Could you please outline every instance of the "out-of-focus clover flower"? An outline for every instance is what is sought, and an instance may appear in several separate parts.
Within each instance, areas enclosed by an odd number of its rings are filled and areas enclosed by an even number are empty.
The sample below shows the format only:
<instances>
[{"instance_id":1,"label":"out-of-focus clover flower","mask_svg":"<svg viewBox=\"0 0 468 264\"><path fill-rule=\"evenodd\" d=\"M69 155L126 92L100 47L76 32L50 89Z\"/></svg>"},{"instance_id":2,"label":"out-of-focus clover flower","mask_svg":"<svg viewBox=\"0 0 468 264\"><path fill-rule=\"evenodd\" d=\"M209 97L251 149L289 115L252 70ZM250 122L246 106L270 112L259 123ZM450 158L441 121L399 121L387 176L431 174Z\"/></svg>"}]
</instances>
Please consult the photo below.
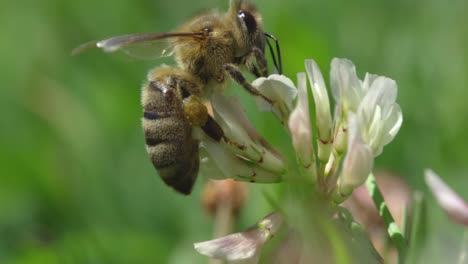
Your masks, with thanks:
<instances>
[{"instance_id":1,"label":"out-of-focus clover flower","mask_svg":"<svg viewBox=\"0 0 468 264\"><path fill-rule=\"evenodd\" d=\"M265 78L266 77L261 77L255 80L252 84L254 86L259 90L259 92L273 101L273 105L264 100L263 98L257 97L256 100L258 108L262 111L270 111L280 120L281 124L285 125L292 110L293 106L293 101L297 94L297 90L292 81L284 75L273 74Z\"/></svg>"},{"instance_id":2,"label":"out-of-focus clover flower","mask_svg":"<svg viewBox=\"0 0 468 264\"><path fill-rule=\"evenodd\" d=\"M440 206L446 213L450 220L456 223L464 226L468 226L468 203L450 188L436 173L429 169L425 169L425 179L426 183L429 187L437 200Z\"/></svg>"},{"instance_id":3,"label":"out-of-focus clover flower","mask_svg":"<svg viewBox=\"0 0 468 264\"><path fill-rule=\"evenodd\" d=\"M248 188L246 184L247 183L235 181L231 179L224 180L210 180L206 183L202 193L202 197L201 198L203 206L210 215L215 216L219 211L221 206L229 205L232 215L237 216L239 212L244 205L248 197Z\"/></svg>"},{"instance_id":4,"label":"out-of-focus clover flower","mask_svg":"<svg viewBox=\"0 0 468 264\"><path fill-rule=\"evenodd\" d=\"M258 263L262 248L265 242L267 241L278 231L282 224L284 218L278 213L272 213L258 222L252 227L242 232L231 234L227 236L204 242L196 243L194 244L194 248L200 253L213 258L224 259L232 263Z\"/></svg>"}]
</instances>

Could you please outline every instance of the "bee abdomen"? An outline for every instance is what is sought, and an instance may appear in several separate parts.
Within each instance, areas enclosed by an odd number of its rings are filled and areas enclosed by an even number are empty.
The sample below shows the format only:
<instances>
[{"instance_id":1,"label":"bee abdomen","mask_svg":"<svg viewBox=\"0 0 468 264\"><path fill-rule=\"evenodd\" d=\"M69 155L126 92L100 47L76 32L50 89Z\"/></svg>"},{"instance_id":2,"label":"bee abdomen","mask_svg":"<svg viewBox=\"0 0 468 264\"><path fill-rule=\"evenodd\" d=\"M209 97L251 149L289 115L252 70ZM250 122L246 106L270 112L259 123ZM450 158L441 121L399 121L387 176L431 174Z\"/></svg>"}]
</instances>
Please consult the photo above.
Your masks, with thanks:
<instances>
[{"instance_id":1,"label":"bee abdomen","mask_svg":"<svg viewBox=\"0 0 468 264\"><path fill-rule=\"evenodd\" d=\"M167 185L184 194L190 194L198 173L199 162L198 149L198 142L192 138L192 127L185 115L182 104L182 101L175 89L163 81L151 81L144 87L142 96L143 110L143 127L148 155L159 175Z\"/></svg>"},{"instance_id":2,"label":"bee abdomen","mask_svg":"<svg viewBox=\"0 0 468 264\"><path fill-rule=\"evenodd\" d=\"M154 120L162 118L162 116L157 114L158 113L153 112L145 111L143 115L144 119L150 120Z\"/></svg>"},{"instance_id":3,"label":"bee abdomen","mask_svg":"<svg viewBox=\"0 0 468 264\"><path fill-rule=\"evenodd\" d=\"M190 194L198 173L199 164L198 151L198 142L191 142L191 144L185 146L183 150L182 156L171 156L174 158L161 158L171 153L179 152L178 151L179 146L173 143L162 143L149 150L148 148L148 153L152 161L160 176L167 185L171 186L178 191L185 194Z\"/></svg>"}]
</instances>

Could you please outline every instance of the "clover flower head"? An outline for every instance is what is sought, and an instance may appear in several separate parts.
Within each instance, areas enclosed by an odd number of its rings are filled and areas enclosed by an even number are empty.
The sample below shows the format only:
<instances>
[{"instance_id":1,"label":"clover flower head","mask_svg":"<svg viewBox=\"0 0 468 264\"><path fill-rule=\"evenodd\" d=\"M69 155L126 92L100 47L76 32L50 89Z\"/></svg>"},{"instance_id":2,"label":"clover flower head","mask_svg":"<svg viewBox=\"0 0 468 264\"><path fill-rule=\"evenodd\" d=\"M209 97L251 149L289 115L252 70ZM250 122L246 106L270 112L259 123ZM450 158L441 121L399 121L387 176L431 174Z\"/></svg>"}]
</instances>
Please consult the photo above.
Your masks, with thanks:
<instances>
[{"instance_id":1,"label":"clover flower head","mask_svg":"<svg viewBox=\"0 0 468 264\"><path fill-rule=\"evenodd\" d=\"M275 74L255 80L252 84L262 95L255 98L259 110L272 112L286 129L294 147L299 175L305 179L316 184L318 192L330 202L339 204L346 200L356 188L363 184L372 170L375 158L383 151L383 147L392 141L402 125L402 115L400 107L396 102L397 92L396 82L386 77L366 73L364 80L358 78L354 65L349 59L332 59L330 74L330 85L335 104L333 117L330 108L330 102L324 79L316 62L312 60L305 60L305 73L297 73L297 86L287 77ZM224 139L216 141L206 135L199 129L194 128L194 134L201 143L201 172L214 179L231 178L238 181L272 183L284 180L283 176L292 174L286 160L253 127L236 98L215 93L211 99L215 119L224 131ZM233 263L257 263L264 243L277 231L282 221L282 216L278 213L273 213L260 221L254 226L242 232L200 243L195 243L195 249L202 254L215 258L225 259ZM311 118L308 97L310 93L314 97L315 117ZM314 148L314 127L316 130L316 148Z\"/></svg>"},{"instance_id":2,"label":"clover flower head","mask_svg":"<svg viewBox=\"0 0 468 264\"><path fill-rule=\"evenodd\" d=\"M315 112L315 119L317 130L317 150L314 150L312 143L312 129L311 122L308 112L308 98L307 85L304 81L303 74L298 74L298 99L294 110L289 117L289 128L301 173L318 180L319 190L332 197L334 201L339 203L347 198L355 188L364 183L373 166L373 158L381 154L384 146L391 142L398 132L402 124L402 111L396 102L397 92L396 82L386 77L370 74L366 74L362 82L357 76L354 64L349 60L336 58L332 60L330 74L331 91L336 102L335 107L335 112L332 119L329 99L324 79L316 62L312 60L305 60L306 70L314 100ZM322 165L315 164L315 154Z\"/></svg>"}]
</instances>

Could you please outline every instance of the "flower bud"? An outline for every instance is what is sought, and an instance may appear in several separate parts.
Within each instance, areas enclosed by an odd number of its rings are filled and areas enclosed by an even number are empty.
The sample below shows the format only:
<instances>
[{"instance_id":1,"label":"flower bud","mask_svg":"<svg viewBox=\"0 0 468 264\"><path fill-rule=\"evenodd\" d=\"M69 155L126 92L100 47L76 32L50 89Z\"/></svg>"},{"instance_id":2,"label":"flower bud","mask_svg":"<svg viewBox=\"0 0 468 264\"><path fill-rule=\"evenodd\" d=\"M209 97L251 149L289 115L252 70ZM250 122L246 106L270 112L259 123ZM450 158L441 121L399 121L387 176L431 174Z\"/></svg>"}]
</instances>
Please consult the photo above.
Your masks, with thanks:
<instances>
[{"instance_id":1,"label":"flower bud","mask_svg":"<svg viewBox=\"0 0 468 264\"><path fill-rule=\"evenodd\" d=\"M315 182L316 179L316 172L315 157L312 142L312 132L310 120L308 100L307 81L304 73L298 73L298 100L295 108L291 114L288 123L293 145L296 152L297 159L302 172Z\"/></svg>"},{"instance_id":2,"label":"flower bud","mask_svg":"<svg viewBox=\"0 0 468 264\"><path fill-rule=\"evenodd\" d=\"M348 149L343 164L343 168L338 181L338 191L340 195L346 197L350 195L355 188L364 183L372 169L373 165L373 158L370 147L363 142L359 127L357 118L355 114L350 113L348 119L349 128Z\"/></svg>"},{"instance_id":3,"label":"flower bud","mask_svg":"<svg viewBox=\"0 0 468 264\"><path fill-rule=\"evenodd\" d=\"M318 131L318 156L319 160L325 163L327 162L331 151L332 139L332 119L331 115L329 99L325 84L322 75L318 66L314 60L306 60L305 62L306 70L311 86L313 96L315 104L316 114L316 123Z\"/></svg>"}]
</instances>

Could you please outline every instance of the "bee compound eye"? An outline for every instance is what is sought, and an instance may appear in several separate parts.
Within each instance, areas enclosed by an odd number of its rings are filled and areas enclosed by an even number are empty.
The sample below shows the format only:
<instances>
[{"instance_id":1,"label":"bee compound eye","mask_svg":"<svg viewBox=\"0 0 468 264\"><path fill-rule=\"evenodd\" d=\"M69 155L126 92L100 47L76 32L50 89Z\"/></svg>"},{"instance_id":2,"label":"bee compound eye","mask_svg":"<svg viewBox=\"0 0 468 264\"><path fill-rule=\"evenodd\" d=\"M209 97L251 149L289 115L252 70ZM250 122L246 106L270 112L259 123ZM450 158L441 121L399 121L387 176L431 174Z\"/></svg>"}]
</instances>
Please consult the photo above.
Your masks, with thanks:
<instances>
[{"instance_id":1,"label":"bee compound eye","mask_svg":"<svg viewBox=\"0 0 468 264\"><path fill-rule=\"evenodd\" d=\"M257 23L253 15L249 12L242 10L240 10L237 15L237 16L241 22L242 21L245 25L249 33L256 31L257 27Z\"/></svg>"}]
</instances>

